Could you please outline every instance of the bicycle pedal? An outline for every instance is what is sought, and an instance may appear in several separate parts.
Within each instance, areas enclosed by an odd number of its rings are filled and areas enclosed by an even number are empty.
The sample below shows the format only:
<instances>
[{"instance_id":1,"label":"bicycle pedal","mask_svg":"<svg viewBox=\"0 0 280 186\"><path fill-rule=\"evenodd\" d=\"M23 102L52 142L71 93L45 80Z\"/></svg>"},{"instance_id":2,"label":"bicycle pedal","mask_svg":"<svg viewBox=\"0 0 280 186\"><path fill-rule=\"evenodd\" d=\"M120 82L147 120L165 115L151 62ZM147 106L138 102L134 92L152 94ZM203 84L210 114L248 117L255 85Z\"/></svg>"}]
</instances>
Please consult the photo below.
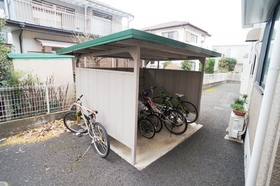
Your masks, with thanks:
<instances>
[{"instance_id":1,"label":"bicycle pedal","mask_svg":"<svg viewBox=\"0 0 280 186\"><path fill-rule=\"evenodd\" d=\"M82 137L82 133L76 133L77 138L78 137Z\"/></svg>"}]
</instances>

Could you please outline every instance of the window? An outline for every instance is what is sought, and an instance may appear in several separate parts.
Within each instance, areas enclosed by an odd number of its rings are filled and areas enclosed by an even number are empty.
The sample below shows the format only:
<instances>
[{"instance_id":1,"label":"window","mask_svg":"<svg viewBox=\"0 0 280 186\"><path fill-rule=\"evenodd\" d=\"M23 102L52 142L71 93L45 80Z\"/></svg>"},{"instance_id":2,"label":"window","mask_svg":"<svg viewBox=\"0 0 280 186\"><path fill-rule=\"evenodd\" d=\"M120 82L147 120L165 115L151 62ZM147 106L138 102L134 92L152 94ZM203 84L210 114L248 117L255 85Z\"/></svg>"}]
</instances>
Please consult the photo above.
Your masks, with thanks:
<instances>
[{"instance_id":1,"label":"window","mask_svg":"<svg viewBox=\"0 0 280 186\"><path fill-rule=\"evenodd\" d=\"M111 21L112 20L112 16L104 13L93 10L93 16L94 16L106 19Z\"/></svg>"},{"instance_id":2,"label":"window","mask_svg":"<svg viewBox=\"0 0 280 186\"><path fill-rule=\"evenodd\" d=\"M5 18L5 11L4 4L4 0L0 0L0 16L1 18Z\"/></svg>"},{"instance_id":3,"label":"window","mask_svg":"<svg viewBox=\"0 0 280 186\"><path fill-rule=\"evenodd\" d=\"M280 9L278 5L278 7L275 11L273 18L269 23L267 23L264 35L264 41L268 41L265 43L263 43L262 49L262 53L260 57L260 61L258 66L258 70L256 79L257 83L260 87L260 88L262 92L264 88L265 90L266 81L268 73L268 70L271 58L271 54L274 46L275 38L276 33L280 31L276 29L279 27L276 25L280 24Z\"/></svg>"},{"instance_id":4,"label":"window","mask_svg":"<svg viewBox=\"0 0 280 186\"><path fill-rule=\"evenodd\" d=\"M190 32L186 31L186 42L197 43L198 37L198 36Z\"/></svg>"},{"instance_id":5,"label":"window","mask_svg":"<svg viewBox=\"0 0 280 186\"><path fill-rule=\"evenodd\" d=\"M176 31L173 31L169 32L164 32L163 31L162 36L172 39L177 40L178 36L177 37L177 32Z\"/></svg>"}]
</instances>

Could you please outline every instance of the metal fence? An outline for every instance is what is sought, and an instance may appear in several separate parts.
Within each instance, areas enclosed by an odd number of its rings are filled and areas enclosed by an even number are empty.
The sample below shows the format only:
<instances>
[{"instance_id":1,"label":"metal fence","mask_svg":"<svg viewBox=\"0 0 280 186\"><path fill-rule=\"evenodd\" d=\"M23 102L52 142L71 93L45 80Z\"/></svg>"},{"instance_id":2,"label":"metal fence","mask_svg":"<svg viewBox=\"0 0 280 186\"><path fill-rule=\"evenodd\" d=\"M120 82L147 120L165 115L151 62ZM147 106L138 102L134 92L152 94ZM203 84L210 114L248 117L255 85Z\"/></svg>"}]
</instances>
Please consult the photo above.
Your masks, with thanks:
<instances>
[{"instance_id":1,"label":"metal fence","mask_svg":"<svg viewBox=\"0 0 280 186\"><path fill-rule=\"evenodd\" d=\"M4 87L0 88L0 122L5 121L12 120L34 116L42 115L47 113L51 113L61 111L68 109L75 98L74 93L74 84L67 84L65 85L55 85L31 86L9 87Z\"/></svg>"}]
</instances>

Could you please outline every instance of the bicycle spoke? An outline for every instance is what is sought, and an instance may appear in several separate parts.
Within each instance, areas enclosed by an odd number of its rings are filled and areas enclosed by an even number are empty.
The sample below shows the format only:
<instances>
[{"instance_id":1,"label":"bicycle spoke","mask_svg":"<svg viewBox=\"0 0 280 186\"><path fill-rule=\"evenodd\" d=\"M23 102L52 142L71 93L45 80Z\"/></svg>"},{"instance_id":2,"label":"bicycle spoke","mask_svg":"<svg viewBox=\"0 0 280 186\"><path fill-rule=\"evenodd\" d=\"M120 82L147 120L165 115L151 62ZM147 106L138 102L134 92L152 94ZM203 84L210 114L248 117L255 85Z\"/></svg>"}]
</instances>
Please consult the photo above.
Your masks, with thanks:
<instances>
[{"instance_id":1,"label":"bicycle spoke","mask_svg":"<svg viewBox=\"0 0 280 186\"><path fill-rule=\"evenodd\" d=\"M110 146L109 138L107 133L105 129L102 124L97 122L92 126L93 132L92 130L93 136L93 143L96 150L100 156L104 158L109 154Z\"/></svg>"}]
</instances>

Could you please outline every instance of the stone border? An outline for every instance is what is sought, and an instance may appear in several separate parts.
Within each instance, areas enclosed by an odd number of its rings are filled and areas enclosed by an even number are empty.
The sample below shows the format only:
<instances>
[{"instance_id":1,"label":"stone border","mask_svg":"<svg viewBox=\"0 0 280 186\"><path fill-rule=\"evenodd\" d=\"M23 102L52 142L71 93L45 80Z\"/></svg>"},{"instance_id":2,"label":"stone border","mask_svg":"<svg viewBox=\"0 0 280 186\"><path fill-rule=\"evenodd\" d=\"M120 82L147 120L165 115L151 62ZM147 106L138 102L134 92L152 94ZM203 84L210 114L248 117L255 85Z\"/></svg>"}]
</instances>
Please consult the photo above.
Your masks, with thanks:
<instances>
[{"instance_id":1,"label":"stone border","mask_svg":"<svg viewBox=\"0 0 280 186\"><path fill-rule=\"evenodd\" d=\"M2 122L0 124L0 139L8 137L18 133L18 132L23 131L40 126L45 123L50 122L56 120L63 119L63 117L67 111L62 111L60 112L59 112L48 114L37 116L31 117L15 120L8 121Z\"/></svg>"}]
</instances>

